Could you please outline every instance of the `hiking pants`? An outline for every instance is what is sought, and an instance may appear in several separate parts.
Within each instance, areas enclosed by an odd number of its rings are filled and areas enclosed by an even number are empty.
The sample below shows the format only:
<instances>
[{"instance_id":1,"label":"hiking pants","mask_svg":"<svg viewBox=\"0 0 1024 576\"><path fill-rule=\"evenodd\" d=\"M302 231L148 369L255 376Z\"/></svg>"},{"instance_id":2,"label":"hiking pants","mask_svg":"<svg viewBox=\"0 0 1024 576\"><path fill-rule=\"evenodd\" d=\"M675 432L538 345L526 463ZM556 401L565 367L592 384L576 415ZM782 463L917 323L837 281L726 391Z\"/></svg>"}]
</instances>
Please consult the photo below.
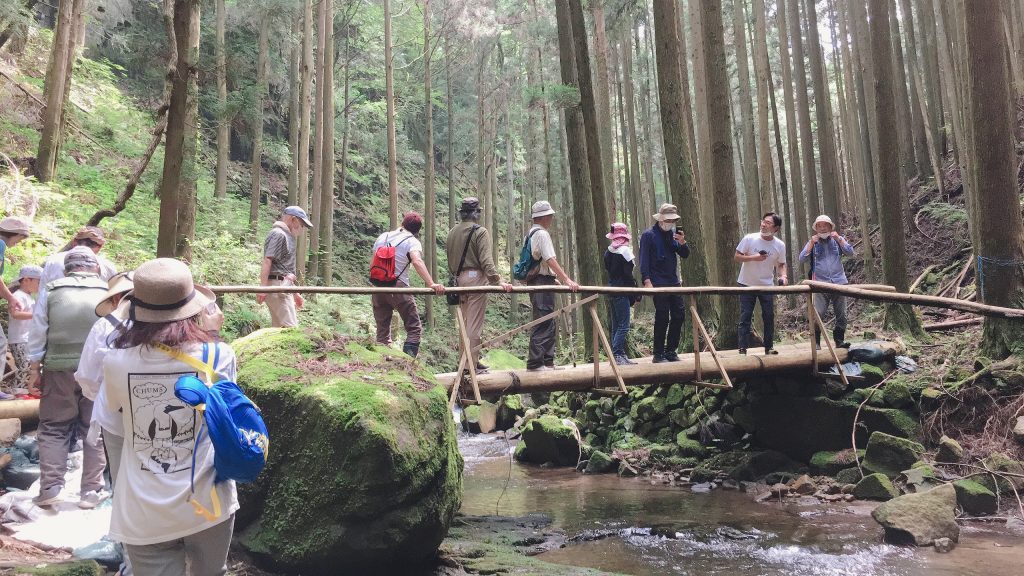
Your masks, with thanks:
<instances>
[{"instance_id":1,"label":"hiking pants","mask_svg":"<svg viewBox=\"0 0 1024 576\"><path fill-rule=\"evenodd\" d=\"M685 316L685 305L683 296L679 294L655 294L652 298L655 308L653 355L658 355L677 352Z\"/></svg>"},{"instance_id":2,"label":"hiking pants","mask_svg":"<svg viewBox=\"0 0 1024 576\"><path fill-rule=\"evenodd\" d=\"M485 317L485 312L488 296L486 293L460 294L460 305L465 319L468 338L472 348L477 348L482 340L481 336ZM485 286L489 283L486 276L482 271L474 269L464 269L458 278L458 287ZM479 353L473 355L473 360L479 364ZM462 347L460 338L460 348Z\"/></svg>"},{"instance_id":3,"label":"hiking pants","mask_svg":"<svg viewBox=\"0 0 1024 576\"><path fill-rule=\"evenodd\" d=\"M832 306L835 316L835 331L845 333L847 326L846 303L845 296L840 294L824 293L813 293L813 303L814 307L822 321L825 322L825 315L830 305Z\"/></svg>"},{"instance_id":4,"label":"hiking pants","mask_svg":"<svg viewBox=\"0 0 1024 576\"><path fill-rule=\"evenodd\" d=\"M187 573L193 576L221 576L227 573L227 555L233 532L234 513L227 520L197 533L177 539L150 545L124 545L134 570L140 575L149 576L183 576Z\"/></svg>"},{"instance_id":5,"label":"hiking pants","mask_svg":"<svg viewBox=\"0 0 1024 576\"><path fill-rule=\"evenodd\" d=\"M272 327L298 327L297 314L294 299L294 295L290 293L271 293L266 295L265 302L270 312L272 323ZM269 280L268 285L272 286L291 285L291 282L287 280Z\"/></svg>"},{"instance_id":6,"label":"hiking pants","mask_svg":"<svg viewBox=\"0 0 1024 576\"><path fill-rule=\"evenodd\" d=\"M376 328L376 342L386 345L392 344L391 325L394 311L397 311L403 321L406 333L406 344L419 344L422 336L422 326L414 296L409 294L398 294L376 293L372 295L372 305ZM404 283L399 281L395 287L409 287Z\"/></svg>"},{"instance_id":7,"label":"hiking pants","mask_svg":"<svg viewBox=\"0 0 1024 576\"><path fill-rule=\"evenodd\" d=\"M527 368L538 368L542 366L554 366L554 359L556 339L556 320L552 318L534 326L531 332L529 354ZM555 294L551 292L531 292L530 296L532 307L532 316L534 320L553 312L555 308ZM526 283L530 286L556 285L555 277L547 275L539 275Z\"/></svg>"},{"instance_id":8,"label":"hiking pants","mask_svg":"<svg viewBox=\"0 0 1024 576\"><path fill-rule=\"evenodd\" d=\"M756 303L760 301L762 319L764 327L764 335L763 342L766 350L773 348L774 336L774 294L754 294L744 293L739 295L740 303L740 316L738 324L738 349L747 349L750 335L753 312Z\"/></svg>"},{"instance_id":9,"label":"hiking pants","mask_svg":"<svg viewBox=\"0 0 1024 576\"><path fill-rule=\"evenodd\" d=\"M614 357L626 357L626 345L627 337L630 327L630 319L632 300L632 296L610 296L611 320L611 341L610 343Z\"/></svg>"},{"instance_id":10,"label":"hiking pants","mask_svg":"<svg viewBox=\"0 0 1024 576\"><path fill-rule=\"evenodd\" d=\"M121 455L123 451L124 441L124 437L114 433L105 428L101 428L102 434L104 451L109 468L112 488L116 490L117 479L119 472ZM126 554L123 557L123 561L119 568L120 576L133 576L134 572L130 562Z\"/></svg>"},{"instance_id":11,"label":"hiking pants","mask_svg":"<svg viewBox=\"0 0 1024 576\"><path fill-rule=\"evenodd\" d=\"M83 469L81 483L81 493L100 489L104 486L103 473L106 464L102 439L92 443L87 439L94 402L84 397L72 370L62 371L46 370L44 365L39 413L38 440L40 467L40 490L44 491L54 486L64 487L68 453L77 424L78 437L83 440Z\"/></svg>"}]
</instances>

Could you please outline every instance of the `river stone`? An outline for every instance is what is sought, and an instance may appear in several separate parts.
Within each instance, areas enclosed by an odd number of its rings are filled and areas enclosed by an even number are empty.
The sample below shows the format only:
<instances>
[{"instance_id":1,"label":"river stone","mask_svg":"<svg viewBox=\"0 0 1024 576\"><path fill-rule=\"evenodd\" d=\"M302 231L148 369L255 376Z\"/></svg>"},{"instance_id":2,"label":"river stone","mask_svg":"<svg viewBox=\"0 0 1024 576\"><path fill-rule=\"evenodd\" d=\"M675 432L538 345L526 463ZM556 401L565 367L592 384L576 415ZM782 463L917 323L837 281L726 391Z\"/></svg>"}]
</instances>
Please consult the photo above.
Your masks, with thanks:
<instances>
[{"instance_id":1,"label":"river stone","mask_svg":"<svg viewBox=\"0 0 1024 576\"><path fill-rule=\"evenodd\" d=\"M559 466L575 466L580 456L580 446L577 440L574 429L555 416L551 415L545 415L530 422L523 428L520 441L515 452L515 458L520 461L541 464L552 463Z\"/></svg>"},{"instance_id":2,"label":"river stone","mask_svg":"<svg viewBox=\"0 0 1024 576\"><path fill-rule=\"evenodd\" d=\"M636 421L651 422L665 415L666 415L666 403L664 398L653 396L644 398L638 402L634 403L629 415Z\"/></svg>"},{"instance_id":3,"label":"river stone","mask_svg":"<svg viewBox=\"0 0 1024 576\"><path fill-rule=\"evenodd\" d=\"M934 547L936 552L941 553L947 553L952 551L955 547L955 543L949 538L939 538L934 541Z\"/></svg>"},{"instance_id":4,"label":"river stone","mask_svg":"<svg viewBox=\"0 0 1024 576\"><path fill-rule=\"evenodd\" d=\"M834 476L844 469L856 464L854 453L852 449L837 451L823 451L815 453L810 460L811 473L822 475ZM863 460L864 454L864 450L857 450L857 456Z\"/></svg>"},{"instance_id":5,"label":"river stone","mask_svg":"<svg viewBox=\"0 0 1024 576\"><path fill-rule=\"evenodd\" d=\"M309 574L336 574L340 566L355 572L386 571L395 565L412 566L433 559L461 503L463 465L444 387L437 384L430 369L387 347L295 329L264 329L233 342L239 360L238 383L262 410L272 444L266 469L255 483L239 486L241 508L236 519L238 540L260 565L274 571Z\"/></svg>"},{"instance_id":6,"label":"river stone","mask_svg":"<svg viewBox=\"0 0 1024 576\"><path fill-rule=\"evenodd\" d=\"M684 386L680 384L674 384L668 388L665 398L665 403L667 407L675 408L684 402L686 398L686 394Z\"/></svg>"},{"instance_id":7,"label":"river stone","mask_svg":"<svg viewBox=\"0 0 1024 576\"><path fill-rule=\"evenodd\" d=\"M5 418L0 420L0 446L8 447L13 446L16 440L21 436L22 425L20 418Z\"/></svg>"},{"instance_id":8,"label":"river stone","mask_svg":"<svg viewBox=\"0 0 1024 576\"><path fill-rule=\"evenodd\" d=\"M1015 439L1018 443L1024 444L1024 416L1018 416L1015 422L1015 425L1012 431L1013 435Z\"/></svg>"},{"instance_id":9,"label":"river stone","mask_svg":"<svg viewBox=\"0 0 1024 576\"><path fill-rule=\"evenodd\" d=\"M864 500L877 500L886 501L899 496L899 490L894 486L889 478L883 474L879 473L875 473L866 476L856 484L853 494L856 498Z\"/></svg>"},{"instance_id":10,"label":"river stone","mask_svg":"<svg viewBox=\"0 0 1024 576\"><path fill-rule=\"evenodd\" d=\"M617 467L617 461L610 456L600 451L596 450L591 454L584 472L590 474L601 474L614 471Z\"/></svg>"},{"instance_id":11,"label":"river stone","mask_svg":"<svg viewBox=\"0 0 1024 576\"><path fill-rule=\"evenodd\" d=\"M998 501L996 495L980 483L970 479L961 479L953 483L956 492L958 504L969 514L974 515L984 515L991 514L997 511L998 505Z\"/></svg>"},{"instance_id":12,"label":"river stone","mask_svg":"<svg viewBox=\"0 0 1024 576\"><path fill-rule=\"evenodd\" d=\"M525 415L525 409L522 396L518 394L511 394L502 397L498 403L496 426L497 430L507 430L513 427L518 419Z\"/></svg>"},{"instance_id":13,"label":"river stone","mask_svg":"<svg viewBox=\"0 0 1024 576\"><path fill-rule=\"evenodd\" d=\"M680 432L676 437L675 441L678 448L679 455L685 457L690 457L703 458L706 453L706 449L698 440L690 439L684 432Z\"/></svg>"},{"instance_id":14,"label":"river stone","mask_svg":"<svg viewBox=\"0 0 1024 576\"><path fill-rule=\"evenodd\" d=\"M873 432L869 438L865 452L864 467L873 472L880 472L892 478L898 476L902 471L910 468L920 457L924 451L924 447L919 443L880 432Z\"/></svg>"},{"instance_id":15,"label":"river stone","mask_svg":"<svg viewBox=\"0 0 1024 576\"><path fill-rule=\"evenodd\" d=\"M872 512L872 517L884 527L886 541L896 544L914 544L918 546L932 545L936 539L947 538L958 543L959 531L955 516L957 500L955 487L949 483L926 492L900 496L882 504Z\"/></svg>"},{"instance_id":16,"label":"river stone","mask_svg":"<svg viewBox=\"0 0 1024 576\"><path fill-rule=\"evenodd\" d=\"M844 469L835 474L835 479L837 483L843 485L856 484L863 478L862 474L858 468L856 466Z\"/></svg>"},{"instance_id":17,"label":"river stone","mask_svg":"<svg viewBox=\"0 0 1024 576\"><path fill-rule=\"evenodd\" d=\"M964 456L964 450L960 444L955 440L944 435L939 439L939 446L936 455L937 462L957 463L961 462Z\"/></svg>"}]
</instances>

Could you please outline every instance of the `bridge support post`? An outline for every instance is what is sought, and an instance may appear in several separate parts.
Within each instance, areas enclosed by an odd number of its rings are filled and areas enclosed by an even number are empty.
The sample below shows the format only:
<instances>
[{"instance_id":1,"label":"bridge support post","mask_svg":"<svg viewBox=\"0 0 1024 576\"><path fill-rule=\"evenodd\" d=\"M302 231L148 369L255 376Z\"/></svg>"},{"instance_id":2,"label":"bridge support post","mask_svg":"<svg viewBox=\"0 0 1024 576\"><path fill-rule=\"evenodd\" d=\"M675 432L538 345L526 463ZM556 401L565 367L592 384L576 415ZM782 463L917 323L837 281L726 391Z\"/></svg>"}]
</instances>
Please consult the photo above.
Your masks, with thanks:
<instances>
[{"instance_id":1,"label":"bridge support post","mask_svg":"<svg viewBox=\"0 0 1024 576\"><path fill-rule=\"evenodd\" d=\"M690 310L694 327L694 345L695 349L694 356L696 378L694 383L709 387L728 389L733 387L731 380L723 364L715 347L712 339L709 335L698 313L696 303L696 298L691 295L690 304ZM701 375L700 362L700 351L699 340L697 336L698 329L703 336L709 348L712 358L719 370L721 376L725 383L724 385L703 382Z\"/></svg>"},{"instance_id":2,"label":"bridge support post","mask_svg":"<svg viewBox=\"0 0 1024 576\"><path fill-rule=\"evenodd\" d=\"M600 341L607 355L610 366L618 384L619 390L622 394L628 393L614 358L614 354L608 340L597 312L596 303L592 302L587 306L593 322L593 328L594 336L593 340L594 356L593 360L595 373L594 388L599 388L600 383L599 358L598 342Z\"/></svg>"}]
</instances>

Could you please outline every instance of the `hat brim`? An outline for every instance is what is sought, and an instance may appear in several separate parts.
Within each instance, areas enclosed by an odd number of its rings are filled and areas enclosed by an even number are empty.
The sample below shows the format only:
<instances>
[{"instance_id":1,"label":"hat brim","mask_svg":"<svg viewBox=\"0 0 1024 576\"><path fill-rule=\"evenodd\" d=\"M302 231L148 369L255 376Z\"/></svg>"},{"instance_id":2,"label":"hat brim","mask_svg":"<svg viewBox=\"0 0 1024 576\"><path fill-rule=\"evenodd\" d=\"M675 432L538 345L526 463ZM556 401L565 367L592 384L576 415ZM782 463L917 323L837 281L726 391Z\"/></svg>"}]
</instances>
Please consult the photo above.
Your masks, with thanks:
<instances>
[{"instance_id":1,"label":"hat brim","mask_svg":"<svg viewBox=\"0 0 1024 576\"><path fill-rule=\"evenodd\" d=\"M114 312L118 307L114 305L113 301L116 296L126 294L131 291L133 287L131 283L127 283L112 290L108 290L107 296L95 307L95 314L101 318Z\"/></svg>"},{"instance_id":2,"label":"hat brim","mask_svg":"<svg viewBox=\"0 0 1024 576\"><path fill-rule=\"evenodd\" d=\"M126 292L115 313L121 317L140 322L159 323L173 322L190 318L202 312L205 307L215 301L215 295L208 289L199 285L195 285L193 294L188 301L179 307L168 310L156 310L135 305L132 300L134 290Z\"/></svg>"},{"instance_id":3,"label":"hat brim","mask_svg":"<svg viewBox=\"0 0 1024 576\"><path fill-rule=\"evenodd\" d=\"M309 218L299 218L303 223L305 227L310 229L313 227L313 223L311 222Z\"/></svg>"},{"instance_id":4,"label":"hat brim","mask_svg":"<svg viewBox=\"0 0 1024 576\"><path fill-rule=\"evenodd\" d=\"M631 235L627 233L609 233L605 235L606 240L607 239L622 238L631 239Z\"/></svg>"},{"instance_id":5,"label":"hat brim","mask_svg":"<svg viewBox=\"0 0 1024 576\"><path fill-rule=\"evenodd\" d=\"M532 218L536 218L543 217L548 215L552 215L556 213L556 211L552 209L549 209L544 211L538 212L532 214Z\"/></svg>"},{"instance_id":6,"label":"hat brim","mask_svg":"<svg viewBox=\"0 0 1024 576\"><path fill-rule=\"evenodd\" d=\"M663 221L673 221L680 220L681 216L677 214L672 215L672 214L665 215L658 213L660 214L654 214L653 217L656 220L660 222Z\"/></svg>"}]
</instances>

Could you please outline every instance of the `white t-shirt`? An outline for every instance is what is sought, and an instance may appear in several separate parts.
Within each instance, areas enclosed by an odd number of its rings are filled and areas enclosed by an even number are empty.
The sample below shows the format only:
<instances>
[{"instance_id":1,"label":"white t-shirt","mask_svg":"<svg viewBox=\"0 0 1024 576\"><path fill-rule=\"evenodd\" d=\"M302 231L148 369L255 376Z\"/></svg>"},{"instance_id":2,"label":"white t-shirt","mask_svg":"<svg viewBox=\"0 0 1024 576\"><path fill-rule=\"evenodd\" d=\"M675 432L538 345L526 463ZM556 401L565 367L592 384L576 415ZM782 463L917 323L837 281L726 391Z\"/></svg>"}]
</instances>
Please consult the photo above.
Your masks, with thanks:
<instances>
[{"instance_id":1,"label":"white t-shirt","mask_svg":"<svg viewBox=\"0 0 1024 576\"><path fill-rule=\"evenodd\" d=\"M202 419L195 410L174 397L174 385L179 376L197 373L193 368L154 348L141 346L127 349L110 349L103 362L106 409L112 413L121 411L125 440L110 526L110 538L131 545L146 545L170 541L200 532L229 519L238 508L235 481L228 480L215 484L214 451L204 423L198 444L195 437ZM219 359L214 368L219 377L235 380L236 375L236 358L229 345L219 343ZM198 515L189 501L193 496L209 511L214 512L213 489L219 501L220 513L213 521ZM201 345L187 347L185 351L201 361ZM191 488L194 461L194 495Z\"/></svg>"},{"instance_id":2,"label":"white t-shirt","mask_svg":"<svg viewBox=\"0 0 1024 576\"><path fill-rule=\"evenodd\" d=\"M92 413L92 422L97 423L106 431L124 437L124 427L121 414L117 412L112 412L107 409L104 382L103 363L104 359L111 349L111 343L114 326L106 317L101 317L92 327L85 342L78 368L74 375L85 397L95 402Z\"/></svg>"},{"instance_id":3,"label":"white t-shirt","mask_svg":"<svg viewBox=\"0 0 1024 576\"><path fill-rule=\"evenodd\" d=\"M531 253L534 259L541 260L538 273L542 275L554 275L548 264L548 260L556 257L553 243L549 231L538 225L534 225L530 232L536 229L531 238Z\"/></svg>"},{"instance_id":4,"label":"white t-shirt","mask_svg":"<svg viewBox=\"0 0 1024 576\"><path fill-rule=\"evenodd\" d=\"M771 240L764 240L759 232L744 236L737 246L736 251L746 255L753 255L765 250L768 256L764 261L751 261L742 263L739 274L738 283L748 286L770 286L774 284L774 271L777 265L786 263L785 243L774 236Z\"/></svg>"},{"instance_id":5,"label":"white t-shirt","mask_svg":"<svg viewBox=\"0 0 1024 576\"><path fill-rule=\"evenodd\" d=\"M15 319L11 316L9 320L8 341L12 344L27 344L28 340L29 329L31 325L31 319ZM23 311L32 310L34 301L31 295L19 289L13 295L22 306Z\"/></svg>"},{"instance_id":6,"label":"white t-shirt","mask_svg":"<svg viewBox=\"0 0 1024 576\"><path fill-rule=\"evenodd\" d=\"M373 253L379 248L388 244L395 247L395 272L400 282L409 287L409 272L412 267L410 263L409 254L414 251L423 254L423 248L421 242L409 232L403 229L399 229L381 234L373 245Z\"/></svg>"}]
</instances>

